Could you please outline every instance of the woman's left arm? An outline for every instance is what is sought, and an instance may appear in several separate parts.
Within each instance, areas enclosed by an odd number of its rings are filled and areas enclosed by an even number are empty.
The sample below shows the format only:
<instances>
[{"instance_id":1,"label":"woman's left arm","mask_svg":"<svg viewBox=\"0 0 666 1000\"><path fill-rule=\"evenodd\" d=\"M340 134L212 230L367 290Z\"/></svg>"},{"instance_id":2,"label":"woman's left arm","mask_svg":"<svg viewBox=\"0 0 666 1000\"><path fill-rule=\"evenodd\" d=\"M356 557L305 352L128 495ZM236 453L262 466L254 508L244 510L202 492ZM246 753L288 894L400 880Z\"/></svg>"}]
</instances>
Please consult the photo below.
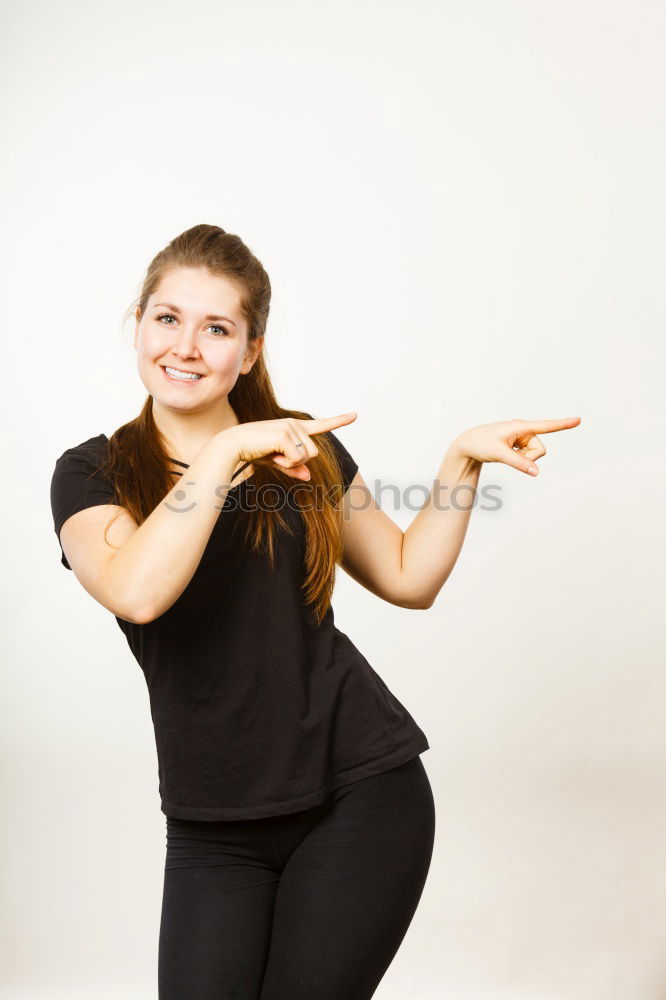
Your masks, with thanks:
<instances>
[{"instance_id":1,"label":"woman's left arm","mask_svg":"<svg viewBox=\"0 0 666 1000\"><path fill-rule=\"evenodd\" d=\"M537 434L572 428L580 423L580 416L557 420L511 420L471 428L455 438L448 448L429 496L411 524L404 533L376 504L359 472L344 497L343 539L344 551L342 566L357 582L388 602L405 608L424 609L431 607L454 567L461 551L474 502L480 472L484 462L500 462L529 475L538 475L536 460L547 453Z\"/></svg>"}]
</instances>

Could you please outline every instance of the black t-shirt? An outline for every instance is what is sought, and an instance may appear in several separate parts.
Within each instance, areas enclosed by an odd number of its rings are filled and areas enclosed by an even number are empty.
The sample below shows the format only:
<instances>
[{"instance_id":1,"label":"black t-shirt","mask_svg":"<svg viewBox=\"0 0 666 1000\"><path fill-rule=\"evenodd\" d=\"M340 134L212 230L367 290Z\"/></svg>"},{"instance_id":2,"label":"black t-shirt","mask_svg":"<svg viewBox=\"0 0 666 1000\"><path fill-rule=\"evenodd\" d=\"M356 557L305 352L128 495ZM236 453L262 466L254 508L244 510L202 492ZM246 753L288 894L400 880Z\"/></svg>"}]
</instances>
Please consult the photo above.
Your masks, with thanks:
<instances>
[{"instance_id":1,"label":"black t-shirt","mask_svg":"<svg viewBox=\"0 0 666 1000\"><path fill-rule=\"evenodd\" d=\"M319 626L303 598L305 527L296 505L281 504L280 514L296 528L294 537L277 524L276 569L272 572L267 555L256 553L243 544L244 524L233 525L250 509L253 475L230 488L194 576L176 602L156 620L140 625L115 617L146 678L156 742L161 810L170 817L210 821L259 818L299 811L322 803L335 788L395 767L430 748L425 734L348 637L336 627L331 606ZM109 438L102 433L66 451L57 459L51 485L51 506L57 538L67 517L87 507L116 502L113 486L93 471L103 459ZM359 466L337 437L327 431L340 457L346 490ZM61 546L61 563L70 568Z\"/></svg>"}]
</instances>

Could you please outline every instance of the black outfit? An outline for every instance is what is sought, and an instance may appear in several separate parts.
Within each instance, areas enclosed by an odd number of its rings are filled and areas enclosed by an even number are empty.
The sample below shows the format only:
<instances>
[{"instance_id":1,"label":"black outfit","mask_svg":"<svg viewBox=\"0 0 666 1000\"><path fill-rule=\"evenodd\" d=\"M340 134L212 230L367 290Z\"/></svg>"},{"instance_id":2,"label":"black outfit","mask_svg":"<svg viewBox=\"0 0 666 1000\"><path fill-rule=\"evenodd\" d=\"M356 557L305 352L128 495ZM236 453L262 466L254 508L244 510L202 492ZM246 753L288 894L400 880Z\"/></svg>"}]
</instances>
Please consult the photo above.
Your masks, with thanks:
<instances>
[{"instance_id":1,"label":"black outfit","mask_svg":"<svg viewBox=\"0 0 666 1000\"><path fill-rule=\"evenodd\" d=\"M419 755L430 747L424 734L348 637L335 626L331 607L319 626L302 600L300 585L304 577L304 527L297 508L279 507L295 534L277 530L277 569L272 575L267 558L243 548L241 528L253 476L231 487L195 574L180 598L157 620L141 626L116 618L147 680L156 739L161 807L166 816L167 839L158 968L159 1000L369 1000L411 923L428 873L434 841L435 813L430 783ZM68 516L91 505L115 503L114 488L95 473L109 440L103 433L63 453L57 460L50 490L56 536ZM358 465L334 434L328 431L341 461L346 489ZM180 501L187 508L187 478Z\"/></svg>"},{"instance_id":2,"label":"black outfit","mask_svg":"<svg viewBox=\"0 0 666 1000\"><path fill-rule=\"evenodd\" d=\"M147 680L156 741L161 809L168 817L208 821L254 819L296 812L321 804L333 790L400 765L430 748L425 734L348 637L336 627L331 606L319 626L303 599L300 585L304 577L304 525L295 503L288 504L289 490L272 490L262 498L273 503L281 495L280 511L294 533L278 529L276 569L272 573L266 555L250 551L243 543L242 520L252 502L252 476L230 488L194 576L175 603L154 621L141 625L116 618ZM68 516L89 506L115 503L113 486L96 473L109 439L101 434L63 452L56 462L51 485L51 500L56 536ZM359 466L333 432L327 432L340 458L346 490ZM186 473L180 503L187 508ZM70 569L62 548L61 563Z\"/></svg>"},{"instance_id":3,"label":"black outfit","mask_svg":"<svg viewBox=\"0 0 666 1000\"><path fill-rule=\"evenodd\" d=\"M419 902L431 862L435 829L435 810L431 787L422 760L418 756L400 766L335 789L326 803L298 813L246 821L209 822L166 818L167 842L159 945L158 1000L222 1000L223 996L247 1000L369 1000L405 936Z\"/></svg>"}]
</instances>

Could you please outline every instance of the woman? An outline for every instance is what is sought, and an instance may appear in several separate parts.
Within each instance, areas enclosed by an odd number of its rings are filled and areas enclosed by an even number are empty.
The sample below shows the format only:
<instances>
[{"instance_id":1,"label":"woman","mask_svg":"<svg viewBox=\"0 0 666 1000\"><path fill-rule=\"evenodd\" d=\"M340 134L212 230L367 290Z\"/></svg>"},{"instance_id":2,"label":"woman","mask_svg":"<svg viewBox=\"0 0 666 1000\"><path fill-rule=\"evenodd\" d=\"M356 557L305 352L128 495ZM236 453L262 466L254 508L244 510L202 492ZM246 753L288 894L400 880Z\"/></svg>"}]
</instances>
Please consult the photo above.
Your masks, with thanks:
<instances>
[{"instance_id":1,"label":"woman","mask_svg":"<svg viewBox=\"0 0 666 1000\"><path fill-rule=\"evenodd\" d=\"M421 896L431 861L436 817L430 784L419 755L429 748L427 737L348 637L334 625L330 602L337 564L370 591L401 608L429 608L450 573L462 546L472 504L425 505L404 534L373 502L355 461L333 431L355 420L355 412L322 418L281 407L275 397L262 352L272 291L266 270L240 239L215 226L197 225L174 239L149 266L135 310L139 374L149 394L139 416L107 437L101 433L64 452L57 460L51 487L52 512L63 565L72 569L84 588L114 615L146 677L156 740L161 808L166 817L166 849L158 966L159 1000L256 1000L364 1000L371 997L404 938ZM454 440L440 468L439 481L474 492L483 461L502 461L524 472L546 451L534 433L575 426L574 419L532 424L522 420L472 429Z\"/></svg>"}]
</instances>

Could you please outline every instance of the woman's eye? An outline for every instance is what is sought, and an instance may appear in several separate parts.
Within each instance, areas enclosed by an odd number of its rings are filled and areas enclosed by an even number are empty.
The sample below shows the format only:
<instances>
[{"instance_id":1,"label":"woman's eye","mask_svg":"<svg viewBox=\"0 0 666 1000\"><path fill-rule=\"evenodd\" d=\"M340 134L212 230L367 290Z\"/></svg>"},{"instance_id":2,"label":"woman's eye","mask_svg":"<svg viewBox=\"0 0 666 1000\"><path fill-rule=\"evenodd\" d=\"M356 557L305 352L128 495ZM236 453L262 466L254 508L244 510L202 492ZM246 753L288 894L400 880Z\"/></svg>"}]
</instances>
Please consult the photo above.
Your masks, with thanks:
<instances>
[{"instance_id":1,"label":"woman's eye","mask_svg":"<svg viewBox=\"0 0 666 1000\"><path fill-rule=\"evenodd\" d=\"M215 336L223 336L221 335L229 336L228 330L226 328L216 325L211 325L208 329L214 330L221 331L221 333L216 333ZM174 314L162 314L157 317L158 322L167 319L171 319L175 320ZM162 324L165 325L173 325L170 323L168 324Z\"/></svg>"}]
</instances>

